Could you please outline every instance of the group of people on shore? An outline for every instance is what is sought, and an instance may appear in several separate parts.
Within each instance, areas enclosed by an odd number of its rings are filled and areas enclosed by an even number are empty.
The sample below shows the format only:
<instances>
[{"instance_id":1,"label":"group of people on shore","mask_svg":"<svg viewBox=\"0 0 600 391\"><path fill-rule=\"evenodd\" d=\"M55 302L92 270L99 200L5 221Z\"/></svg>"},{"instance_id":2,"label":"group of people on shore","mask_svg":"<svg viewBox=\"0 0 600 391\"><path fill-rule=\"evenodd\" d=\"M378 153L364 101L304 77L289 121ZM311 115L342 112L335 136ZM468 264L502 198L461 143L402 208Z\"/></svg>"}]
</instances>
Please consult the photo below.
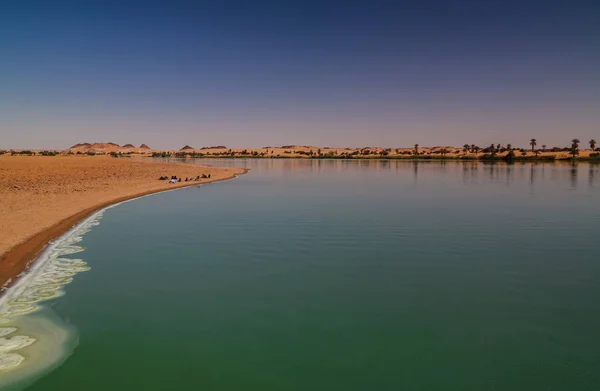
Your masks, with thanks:
<instances>
[{"instance_id":1,"label":"group of people on shore","mask_svg":"<svg viewBox=\"0 0 600 391\"><path fill-rule=\"evenodd\" d=\"M190 178L186 177L184 181L186 182L195 181L199 181L202 179L209 179L211 178L211 174L202 174L194 178ZM182 182L182 178L178 178L176 175L172 175L170 179L166 176L162 176L157 179L160 180L169 180L169 183L175 183Z\"/></svg>"}]
</instances>

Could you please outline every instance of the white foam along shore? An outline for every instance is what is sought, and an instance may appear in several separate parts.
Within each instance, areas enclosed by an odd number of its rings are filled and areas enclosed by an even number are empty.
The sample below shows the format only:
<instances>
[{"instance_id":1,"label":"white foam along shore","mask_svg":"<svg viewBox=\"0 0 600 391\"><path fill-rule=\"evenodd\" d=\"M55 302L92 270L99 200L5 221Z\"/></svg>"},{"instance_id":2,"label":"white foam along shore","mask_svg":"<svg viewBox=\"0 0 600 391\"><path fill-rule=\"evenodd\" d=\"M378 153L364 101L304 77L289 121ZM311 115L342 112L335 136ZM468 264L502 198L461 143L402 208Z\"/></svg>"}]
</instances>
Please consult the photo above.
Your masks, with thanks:
<instances>
[{"instance_id":1,"label":"white foam along shore","mask_svg":"<svg viewBox=\"0 0 600 391\"><path fill-rule=\"evenodd\" d=\"M43 308L39 303L63 295L63 286L70 283L76 274L90 270L89 266L81 259L64 258L64 256L82 252L83 248L77 245L92 228L98 224L105 211L125 203L157 194L152 193L113 204L95 212L74 226L59 238L51 242L33 262L31 267L20 275L16 283L4 291L0 299L0 390L6 386L21 382L27 379L33 379L59 364L71 354L75 346L71 343L76 337L74 329ZM181 187L164 191L180 190L186 187ZM42 309L44 314L35 314Z\"/></svg>"},{"instance_id":2,"label":"white foam along shore","mask_svg":"<svg viewBox=\"0 0 600 391\"><path fill-rule=\"evenodd\" d=\"M90 268L83 260L63 257L83 251L83 248L77 245L83 238L100 220L106 210L133 200L131 199L108 206L90 215L56 240L51 242L34 261L29 269L22 273L16 283L5 291L0 298L0 388L40 374L60 363L70 355L75 345L68 343L76 338L74 330L40 305L41 302L58 297L63 294L63 287L71 282L76 274L90 270Z\"/></svg>"},{"instance_id":3,"label":"white foam along shore","mask_svg":"<svg viewBox=\"0 0 600 391\"><path fill-rule=\"evenodd\" d=\"M40 305L41 302L60 296L63 292L63 286L71 282L76 274L89 270L89 266L82 260L63 257L80 252L84 249L77 245L91 228L97 224L105 209L102 209L85 219L56 240L50 243L28 270L24 272L13 286L6 290L0 300L0 388L16 383L43 373L64 360L71 352L75 345L68 342L76 339L76 334L71 328Z\"/></svg>"},{"instance_id":4,"label":"white foam along shore","mask_svg":"<svg viewBox=\"0 0 600 391\"><path fill-rule=\"evenodd\" d=\"M16 283L9 288L4 288L0 296L0 325L7 322L13 317L32 313L40 308L36 303L58 297L63 293L61 288L72 281L72 277L76 274L90 269L83 260L60 257L73 254L83 251L83 247L77 246L85 234L91 230L93 226L98 225L103 214L107 210L129 202L154 195L159 193L151 193L116 203L105 207L95 212L74 226L68 231L48 245L32 263L32 266L20 274ZM183 189L186 187L164 190L161 193ZM0 337L3 331L0 326Z\"/></svg>"},{"instance_id":5,"label":"white foam along shore","mask_svg":"<svg viewBox=\"0 0 600 391\"><path fill-rule=\"evenodd\" d=\"M76 274L90 269L83 260L60 257L84 251L83 247L76 246L82 239L83 235L91 230L93 226L98 225L103 214L107 210L132 201L162 193L184 189L188 187L178 187L125 200L105 207L95 212L74 226L60 237L50 243L32 263L31 267L19 275L16 283L8 288L3 287L0 296L0 325L9 322L11 318L32 313L39 309L39 302L58 297L62 294L62 287L72 281L72 277ZM0 327L0 337L7 332L6 328ZM200 186L213 183L209 183L197 185Z\"/></svg>"}]
</instances>

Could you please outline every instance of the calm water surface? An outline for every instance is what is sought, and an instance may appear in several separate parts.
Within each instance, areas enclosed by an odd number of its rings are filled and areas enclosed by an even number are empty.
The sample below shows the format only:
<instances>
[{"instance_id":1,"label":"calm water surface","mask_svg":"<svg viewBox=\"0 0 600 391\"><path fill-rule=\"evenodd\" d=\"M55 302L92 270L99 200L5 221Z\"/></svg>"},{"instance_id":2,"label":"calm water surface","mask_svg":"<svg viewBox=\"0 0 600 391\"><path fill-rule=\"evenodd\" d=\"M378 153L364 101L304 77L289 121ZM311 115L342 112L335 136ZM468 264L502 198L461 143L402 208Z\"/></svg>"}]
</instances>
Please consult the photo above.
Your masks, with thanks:
<instances>
[{"instance_id":1,"label":"calm water surface","mask_svg":"<svg viewBox=\"0 0 600 391\"><path fill-rule=\"evenodd\" d=\"M72 356L54 371L37 381L30 390L321 390L600 390L600 263L598 235L600 224L600 168L592 165L485 165L478 163L434 163L271 160L199 160L199 164L244 166L252 172L235 180L151 196L107 210L101 222L82 238L83 253L77 254L92 268L67 286L65 295L51 302L53 312L78 330L79 341Z\"/></svg>"}]
</instances>

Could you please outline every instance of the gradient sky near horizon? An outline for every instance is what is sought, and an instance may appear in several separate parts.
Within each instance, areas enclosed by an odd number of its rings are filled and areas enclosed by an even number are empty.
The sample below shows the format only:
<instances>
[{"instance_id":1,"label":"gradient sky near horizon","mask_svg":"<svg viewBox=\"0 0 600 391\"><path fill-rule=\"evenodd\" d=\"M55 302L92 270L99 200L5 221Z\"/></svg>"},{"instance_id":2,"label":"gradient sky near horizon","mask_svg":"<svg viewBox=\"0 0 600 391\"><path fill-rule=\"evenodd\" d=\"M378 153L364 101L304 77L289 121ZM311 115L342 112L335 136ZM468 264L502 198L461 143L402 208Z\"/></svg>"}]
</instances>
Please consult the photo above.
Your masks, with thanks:
<instances>
[{"instance_id":1,"label":"gradient sky near horizon","mask_svg":"<svg viewBox=\"0 0 600 391\"><path fill-rule=\"evenodd\" d=\"M155 148L179 148L183 145L245 147L288 144L307 144L323 146L422 146L504 143L523 146L534 136L540 145L567 145L572 137L600 139L600 1L460 1L438 0L412 1L241 1L8 1L0 2L0 148L64 148L79 142L146 143Z\"/></svg>"}]
</instances>

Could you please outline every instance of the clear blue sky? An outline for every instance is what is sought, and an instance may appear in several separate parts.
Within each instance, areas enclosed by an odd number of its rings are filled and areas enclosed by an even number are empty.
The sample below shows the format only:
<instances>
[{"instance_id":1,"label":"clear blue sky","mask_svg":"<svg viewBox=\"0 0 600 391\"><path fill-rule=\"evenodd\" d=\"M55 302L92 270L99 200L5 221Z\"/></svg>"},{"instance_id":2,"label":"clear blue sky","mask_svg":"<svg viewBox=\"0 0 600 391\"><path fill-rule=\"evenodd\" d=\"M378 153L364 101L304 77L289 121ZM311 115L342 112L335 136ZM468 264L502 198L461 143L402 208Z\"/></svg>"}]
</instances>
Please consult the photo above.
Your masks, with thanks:
<instances>
[{"instance_id":1,"label":"clear blue sky","mask_svg":"<svg viewBox=\"0 0 600 391\"><path fill-rule=\"evenodd\" d=\"M540 145L566 145L572 137L600 139L600 1L377 1L228 1L25 1L0 1L0 148L63 148L82 141L107 141L150 145L157 148L178 148L187 143L196 147L225 144L233 148L283 144L308 144L324 146L379 146L446 145L505 143L524 145L534 136Z\"/></svg>"}]
</instances>

